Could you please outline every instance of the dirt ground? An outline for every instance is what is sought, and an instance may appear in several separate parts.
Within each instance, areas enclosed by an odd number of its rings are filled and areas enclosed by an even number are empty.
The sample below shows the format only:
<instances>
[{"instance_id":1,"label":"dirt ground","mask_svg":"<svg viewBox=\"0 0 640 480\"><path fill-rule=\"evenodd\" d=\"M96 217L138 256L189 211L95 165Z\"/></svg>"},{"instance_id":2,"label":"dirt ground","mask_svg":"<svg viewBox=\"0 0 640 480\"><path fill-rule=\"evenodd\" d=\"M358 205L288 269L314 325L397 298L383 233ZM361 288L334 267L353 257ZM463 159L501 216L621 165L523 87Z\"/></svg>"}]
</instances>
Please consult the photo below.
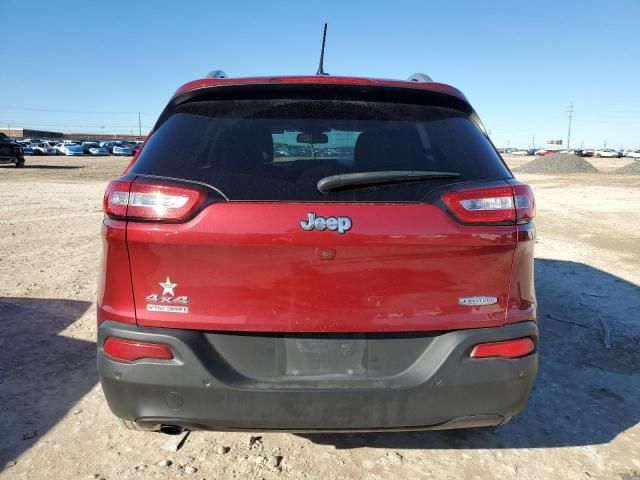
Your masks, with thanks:
<instances>
[{"instance_id":1,"label":"dirt ground","mask_svg":"<svg viewBox=\"0 0 640 480\"><path fill-rule=\"evenodd\" d=\"M533 186L538 201L536 275L542 343L538 381L526 409L508 425L497 429L414 433L317 435L261 434L262 442L250 449L247 433L193 432L177 454L162 449L166 435L125 431L109 411L97 379L95 364L95 302L100 253L101 199L108 179L117 175L129 160L125 158L27 157L27 169L0 166L0 479L143 479L184 477L198 479L231 478L308 478L339 479L355 478L520 479L640 479L640 178L601 174L567 176L519 175ZM625 164L627 160L598 159L593 162L603 171ZM611 348L605 348L605 330L611 332ZM513 158L508 161L516 167L528 158Z\"/></svg>"}]
</instances>

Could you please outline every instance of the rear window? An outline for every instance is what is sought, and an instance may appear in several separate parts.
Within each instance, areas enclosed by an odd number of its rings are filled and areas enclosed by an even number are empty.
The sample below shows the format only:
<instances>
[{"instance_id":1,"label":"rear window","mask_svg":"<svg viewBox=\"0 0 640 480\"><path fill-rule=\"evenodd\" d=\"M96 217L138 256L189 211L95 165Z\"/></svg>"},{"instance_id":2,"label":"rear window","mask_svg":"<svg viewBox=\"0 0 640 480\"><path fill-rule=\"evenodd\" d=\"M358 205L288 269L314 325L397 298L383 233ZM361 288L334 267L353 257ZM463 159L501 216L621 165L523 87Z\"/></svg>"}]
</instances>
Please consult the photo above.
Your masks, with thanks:
<instances>
[{"instance_id":1,"label":"rear window","mask_svg":"<svg viewBox=\"0 0 640 480\"><path fill-rule=\"evenodd\" d=\"M154 132L130 173L183 179L207 184L216 188L231 201L418 202L434 188L447 183L510 178L510 174L478 127L463 112L442 107L395 103L313 99L195 101L178 106ZM353 188L322 193L317 188L318 181L328 176L340 174L399 170L418 170L455 172L461 175L455 179L436 179Z\"/></svg>"}]
</instances>

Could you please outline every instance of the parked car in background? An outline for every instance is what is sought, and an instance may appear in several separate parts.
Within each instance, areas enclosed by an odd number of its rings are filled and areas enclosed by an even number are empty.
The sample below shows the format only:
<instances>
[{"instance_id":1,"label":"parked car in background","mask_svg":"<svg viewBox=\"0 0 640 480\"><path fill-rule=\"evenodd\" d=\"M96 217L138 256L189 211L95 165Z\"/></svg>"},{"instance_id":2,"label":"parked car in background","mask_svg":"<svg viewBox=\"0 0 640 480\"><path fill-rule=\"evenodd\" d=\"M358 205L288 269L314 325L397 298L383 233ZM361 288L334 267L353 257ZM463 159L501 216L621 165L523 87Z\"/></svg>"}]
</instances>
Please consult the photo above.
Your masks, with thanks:
<instances>
[{"instance_id":1,"label":"parked car in background","mask_svg":"<svg viewBox=\"0 0 640 480\"><path fill-rule=\"evenodd\" d=\"M82 147L80 145L73 143L58 143L55 148L58 154L62 155L71 156L80 156L84 154Z\"/></svg>"},{"instance_id":2,"label":"parked car in background","mask_svg":"<svg viewBox=\"0 0 640 480\"><path fill-rule=\"evenodd\" d=\"M633 157L633 153L636 151L632 149L624 149L620 151L620 155L623 157Z\"/></svg>"},{"instance_id":3,"label":"parked car in background","mask_svg":"<svg viewBox=\"0 0 640 480\"><path fill-rule=\"evenodd\" d=\"M123 143L120 141L104 141L99 143L100 147L104 147L108 150L110 154L113 153L113 149L115 146L119 146Z\"/></svg>"},{"instance_id":4,"label":"parked car in background","mask_svg":"<svg viewBox=\"0 0 640 480\"><path fill-rule=\"evenodd\" d=\"M603 149L599 150L595 150L595 157L612 158L617 158L620 156L618 152L616 150L612 149Z\"/></svg>"},{"instance_id":5,"label":"parked car in background","mask_svg":"<svg viewBox=\"0 0 640 480\"><path fill-rule=\"evenodd\" d=\"M593 157L595 153L595 150L591 149L581 149L579 155L582 157Z\"/></svg>"},{"instance_id":6,"label":"parked car in background","mask_svg":"<svg viewBox=\"0 0 640 480\"><path fill-rule=\"evenodd\" d=\"M535 152L535 155L540 156L544 156L559 152L559 150L552 150L540 149Z\"/></svg>"},{"instance_id":7,"label":"parked car in background","mask_svg":"<svg viewBox=\"0 0 640 480\"><path fill-rule=\"evenodd\" d=\"M90 153L91 148L96 148L100 147L98 142L90 141L83 141L81 144L82 149L85 154Z\"/></svg>"},{"instance_id":8,"label":"parked car in background","mask_svg":"<svg viewBox=\"0 0 640 480\"><path fill-rule=\"evenodd\" d=\"M89 149L88 153L93 156L105 156L109 155L109 150L103 147L96 146Z\"/></svg>"},{"instance_id":9,"label":"parked car in background","mask_svg":"<svg viewBox=\"0 0 640 480\"><path fill-rule=\"evenodd\" d=\"M512 155L517 156L525 156L529 155L528 150L515 150L509 153Z\"/></svg>"},{"instance_id":10,"label":"parked car in background","mask_svg":"<svg viewBox=\"0 0 640 480\"><path fill-rule=\"evenodd\" d=\"M640 158L640 150L637 150L629 152L626 156L630 158L634 158L635 159Z\"/></svg>"},{"instance_id":11,"label":"parked car in background","mask_svg":"<svg viewBox=\"0 0 640 480\"><path fill-rule=\"evenodd\" d=\"M22 147L16 142L3 133L0 133L0 164L14 163L16 167L23 167L25 162Z\"/></svg>"},{"instance_id":12,"label":"parked car in background","mask_svg":"<svg viewBox=\"0 0 640 480\"><path fill-rule=\"evenodd\" d=\"M19 145L22 150L24 156L25 155L31 155L33 154L33 150L31 144L29 143L20 143Z\"/></svg>"},{"instance_id":13,"label":"parked car in background","mask_svg":"<svg viewBox=\"0 0 640 480\"><path fill-rule=\"evenodd\" d=\"M132 154L135 155L136 155L142 146L142 142L137 142L131 146Z\"/></svg>"},{"instance_id":14,"label":"parked car in background","mask_svg":"<svg viewBox=\"0 0 640 480\"><path fill-rule=\"evenodd\" d=\"M56 155L56 150L47 143L43 142L36 143L30 143L32 150L32 155Z\"/></svg>"},{"instance_id":15,"label":"parked car in background","mask_svg":"<svg viewBox=\"0 0 640 480\"><path fill-rule=\"evenodd\" d=\"M130 147L122 145L114 145L111 153L114 155L119 156L129 156L133 155L133 153Z\"/></svg>"}]
</instances>

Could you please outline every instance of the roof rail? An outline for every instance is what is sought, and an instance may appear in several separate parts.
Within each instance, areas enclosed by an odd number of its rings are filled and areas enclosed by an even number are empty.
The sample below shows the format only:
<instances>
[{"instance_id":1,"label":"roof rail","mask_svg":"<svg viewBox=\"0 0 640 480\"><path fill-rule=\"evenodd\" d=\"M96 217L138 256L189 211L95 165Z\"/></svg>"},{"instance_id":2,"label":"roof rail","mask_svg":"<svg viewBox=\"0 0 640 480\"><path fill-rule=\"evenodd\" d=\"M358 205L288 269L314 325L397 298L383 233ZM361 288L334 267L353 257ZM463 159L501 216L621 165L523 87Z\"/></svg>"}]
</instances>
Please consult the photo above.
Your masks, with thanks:
<instances>
[{"instance_id":1,"label":"roof rail","mask_svg":"<svg viewBox=\"0 0 640 480\"><path fill-rule=\"evenodd\" d=\"M414 74L410 76L407 80L407 81L418 82L433 82L433 81L430 76L427 75L423 73L414 73Z\"/></svg>"},{"instance_id":2,"label":"roof rail","mask_svg":"<svg viewBox=\"0 0 640 480\"><path fill-rule=\"evenodd\" d=\"M221 70L212 70L204 77L206 78L219 79L224 79L229 78L227 74Z\"/></svg>"}]
</instances>

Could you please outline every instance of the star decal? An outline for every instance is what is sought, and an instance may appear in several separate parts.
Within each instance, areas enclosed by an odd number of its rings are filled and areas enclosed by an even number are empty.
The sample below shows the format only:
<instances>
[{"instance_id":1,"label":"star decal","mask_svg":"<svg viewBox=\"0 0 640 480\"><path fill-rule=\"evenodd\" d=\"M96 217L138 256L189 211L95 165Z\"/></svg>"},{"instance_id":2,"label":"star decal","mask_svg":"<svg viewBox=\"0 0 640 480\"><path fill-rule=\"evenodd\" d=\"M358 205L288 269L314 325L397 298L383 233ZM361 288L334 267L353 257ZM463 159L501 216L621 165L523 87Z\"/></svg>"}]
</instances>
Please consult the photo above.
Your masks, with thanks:
<instances>
[{"instance_id":1,"label":"star decal","mask_svg":"<svg viewBox=\"0 0 640 480\"><path fill-rule=\"evenodd\" d=\"M167 277L165 282L159 282L159 284L163 289L163 291L162 295L166 295L168 294L172 296L175 296L174 289L177 285L176 283L171 283L170 279L171 278Z\"/></svg>"}]
</instances>

